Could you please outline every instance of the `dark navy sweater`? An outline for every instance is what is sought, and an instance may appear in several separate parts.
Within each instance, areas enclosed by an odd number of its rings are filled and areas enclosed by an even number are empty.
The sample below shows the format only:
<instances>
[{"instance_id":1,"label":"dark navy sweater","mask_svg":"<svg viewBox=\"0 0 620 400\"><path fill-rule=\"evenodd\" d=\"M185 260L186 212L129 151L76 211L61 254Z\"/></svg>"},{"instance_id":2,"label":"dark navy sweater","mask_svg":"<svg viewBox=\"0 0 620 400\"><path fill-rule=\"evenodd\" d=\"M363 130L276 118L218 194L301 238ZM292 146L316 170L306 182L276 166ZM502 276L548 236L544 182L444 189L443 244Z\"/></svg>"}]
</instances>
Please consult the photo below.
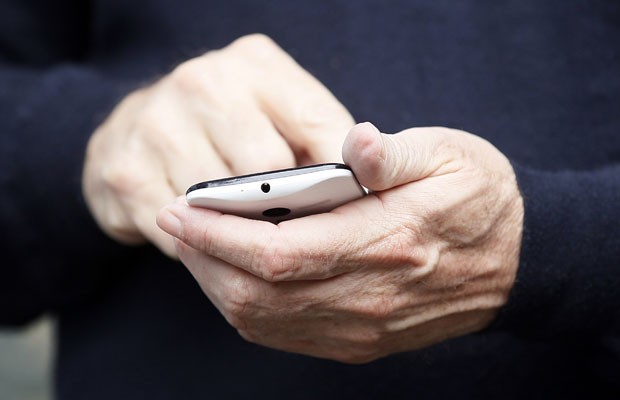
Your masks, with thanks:
<instances>
[{"instance_id":1,"label":"dark navy sweater","mask_svg":"<svg viewBox=\"0 0 620 400\"><path fill-rule=\"evenodd\" d=\"M408 1L166 1L6 0L0 4L0 221L2 230L0 280L0 323L19 326L46 311L58 316L55 388L58 399L301 398L486 398L620 396L620 3L614 0ZM490 329L413 352L396 355L359 367L271 350L244 342L214 309L186 270L149 247L126 248L108 239L95 226L81 196L80 175L88 136L125 94L162 76L180 62L255 31L271 36L304 67L331 89L357 120L370 120L387 133L414 126L441 125L466 130L488 139L512 160L525 202L524 236L517 280L508 304Z\"/></svg>"}]
</instances>

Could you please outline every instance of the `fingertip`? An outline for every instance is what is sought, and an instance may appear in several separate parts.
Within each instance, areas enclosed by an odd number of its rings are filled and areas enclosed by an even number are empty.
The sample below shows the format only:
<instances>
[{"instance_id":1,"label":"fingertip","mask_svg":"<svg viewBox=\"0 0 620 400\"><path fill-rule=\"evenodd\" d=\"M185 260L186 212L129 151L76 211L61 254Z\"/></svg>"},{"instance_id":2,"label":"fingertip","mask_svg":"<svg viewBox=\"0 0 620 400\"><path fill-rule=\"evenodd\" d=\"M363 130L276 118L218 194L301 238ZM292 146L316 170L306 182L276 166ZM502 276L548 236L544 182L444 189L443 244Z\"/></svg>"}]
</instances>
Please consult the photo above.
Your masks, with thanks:
<instances>
[{"instance_id":1,"label":"fingertip","mask_svg":"<svg viewBox=\"0 0 620 400\"><path fill-rule=\"evenodd\" d=\"M182 226L181 222L178 216L178 212L181 206L175 203L164 207L159 211L156 218L156 222L160 229L169 234L176 237L180 237Z\"/></svg>"},{"instance_id":2,"label":"fingertip","mask_svg":"<svg viewBox=\"0 0 620 400\"><path fill-rule=\"evenodd\" d=\"M156 219L157 226L151 226L148 230L144 230L145 234L149 241L159 249L165 255L172 259L178 259L173 240L174 240L174 235L168 231L175 229L171 227L170 222L166 220L168 217L164 212L163 219L160 219L159 212ZM162 225L167 228L163 230Z\"/></svg>"},{"instance_id":3,"label":"fingertip","mask_svg":"<svg viewBox=\"0 0 620 400\"><path fill-rule=\"evenodd\" d=\"M377 140L378 130L374 125L368 122L364 122L356 125L350 130L345 140L343 147L343 158L345 162L350 165L358 163L361 158L375 157L377 153L381 151L380 141Z\"/></svg>"},{"instance_id":4,"label":"fingertip","mask_svg":"<svg viewBox=\"0 0 620 400\"><path fill-rule=\"evenodd\" d=\"M181 196L176 197L174 202L166 205L161 208L157 213L156 218L156 222L159 227L163 230L170 234L164 227L168 228L174 219L179 220L180 218L182 209L188 206L185 196L181 194Z\"/></svg>"},{"instance_id":5,"label":"fingertip","mask_svg":"<svg viewBox=\"0 0 620 400\"><path fill-rule=\"evenodd\" d=\"M345 141L343 148L343 158L346 164L350 166L353 170L361 184L373 190L377 190L376 183L377 177L385 161L384 146L382 135L378 129L370 122L366 122L355 125L351 130Z\"/></svg>"}]
</instances>

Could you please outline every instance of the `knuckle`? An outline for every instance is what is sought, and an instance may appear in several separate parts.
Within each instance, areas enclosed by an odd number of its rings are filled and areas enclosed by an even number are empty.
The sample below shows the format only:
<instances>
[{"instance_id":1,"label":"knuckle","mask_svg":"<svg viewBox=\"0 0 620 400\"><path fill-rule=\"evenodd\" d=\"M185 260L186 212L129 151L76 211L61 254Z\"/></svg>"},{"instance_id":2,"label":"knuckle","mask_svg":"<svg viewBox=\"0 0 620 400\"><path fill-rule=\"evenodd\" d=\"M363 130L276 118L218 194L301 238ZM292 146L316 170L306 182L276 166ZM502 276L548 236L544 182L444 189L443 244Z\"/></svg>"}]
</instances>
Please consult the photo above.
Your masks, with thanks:
<instances>
[{"instance_id":1,"label":"knuckle","mask_svg":"<svg viewBox=\"0 0 620 400\"><path fill-rule=\"evenodd\" d=\"M446 136L440 141L440 145L439 150L440 152L450 156L450 158L459 159L464 159L466 155L465 150L461 142L456 140L453 136Z\"/></svg>"},{"instance_id":2,"label":"knuckle","mask_svg":"<svg viewBox=\"0 0 620 400\"><path fill-rule=\"evenodd\" d=\"M220 56L222 54L220 50L212 50L202 56L187 61L179 65L175 69L170 75L170 82L173 89L184 99L194 99L194 103L206 106L210 109L226 109L222 98L226 93L231 77L236 79L239 74L234 72L238 67L232 65Z\"/></svg>"},{"instance_id":3,"label":"knuckle","mask_svg":"<svg viewBox=\"0 0 620 400\"><path fill-rule=\"evenodd\" d=\"M206 66L205 60L209 58L206 55L201 57L195 58L184 62L178 65L169 75L171 83L183 90L190 90L196 87L196 83L205 73Z\"/></svg>"},{"instance_id":4,"label":"knuckle","mask_svg":"<svg viewBox=\"0 0 620 400\"><path fill-rule=\"evenodd\" d=\"M240 276L233 279L228 280L227 285L222 294L222 300L224 311L229 318L229 323L234 327L241 330L246 324L246 318L251 314L250 310L254 300L251 287L246 277Z\"/></svg>"},{"instance_id":5,"label":"knuckle","mask_svg":"<svg viewBox=\"0 0 620 400\"><path fill-rule=\"evenodd\" d=\"M467 147L462 139L461 132L450 128L437 127L435 129L438 134L438 144L435 152L438 157L443 160L444 169L448 172L455 170L461 169L464 160L468 159ZM450 167L452 168L446 168L446 166Z\"/></svg>"},{"instance_id":6,"label":"knuckle","mask_svg":"<svg viewBox=\"0 0 620 400\"><path fill-rule=\"evenodd\" d=\"M261 278L269 282L276 282L285 279L289 270L287 261L285 256L284 256L275 248L268 247L261 251L259 256L254 259L255 263L252 268L253 270L258 272Z\"/></svg>"},{"instance_id":7,"label":"knuckle","mask_svg":"<svg viewBox=\"0 0 620 400\"><path fill-rule=\"evenodd\" d=\"M243 56L248 56L254 59L266 59L276 53L282 52L281 48L267 35L259 33L255 33L238 38L225 48L233 53Z\"/></svg>"},{"instance_id":8,"label":"knuckle","mask_svg":"<svg viewBox=\"0 0 620 400\"><path fill-rule=\"evenodd\" d=\"M130 245L142 243L145 239L143 237L138 231L136 226L126 214L122 212L115 212L106 214L103 220L102 228L114 239L122 243Z\"/></svg>"},{"instance_id":9,"label":"knuckle","mask_svg":"<svg viewBox=\"0 0 620 400\"><path fill-rule=\"evenodd\" d=\"M148 148L156 151L160 154L169 154L173 155L179 159L184 159L190 150L187 146L186 142L182 139L179 131L172 128L174 121L161 116L160 107L150 107L142 113L136 127L138 140L142 141Z\"/></svg>"},{"instance_id":10,"label":"knuckle","mask_svg":"<svg viewBox=\"0 0 620 400\"><path fill-rule=\"evenodd\" d=\"M299 267L299 259L291 254L284 241L272 238L262 243L255 246L255 250L250 265L251 270L263 279L269 282L277 282L285 280L291 277Z\"/></svg>"},{"instance_id":11,"label":"knuckle","mask_svg":"<svg viewBox=\"0 0 620 400\"><path fill-rule=\"evenodd\" d=\"M159 107L146 107L140 114L135 126L136 133L143 136L146 141L153 138L159 139L159 136L163 136L166 131L161 111Z\"/></svg>"},{"instance_id":12,"label":"knuckle","mask_svg":"<svg viewBox=\"0 0 620 400\"><path fill-rule=\"evenodd\" d=\"M102 180L105 186L111 190L115 194L123 196L131 193L146 183L146 179L140 171L141 169L131 157L119 157L102 166L101 173Z\"/></svg>"},{"instance_id":13,"label":"knuckle","mask_svg":"<svg viewBox=\"0 0 620 400\"><path fill-rule=\"evenodd\" d=\"M106 225L110 232L114 234L118 234L124 230L128 224L127 219L117 213L112 213L114 214L107 215Z\"/></svg>"}]
</instances>

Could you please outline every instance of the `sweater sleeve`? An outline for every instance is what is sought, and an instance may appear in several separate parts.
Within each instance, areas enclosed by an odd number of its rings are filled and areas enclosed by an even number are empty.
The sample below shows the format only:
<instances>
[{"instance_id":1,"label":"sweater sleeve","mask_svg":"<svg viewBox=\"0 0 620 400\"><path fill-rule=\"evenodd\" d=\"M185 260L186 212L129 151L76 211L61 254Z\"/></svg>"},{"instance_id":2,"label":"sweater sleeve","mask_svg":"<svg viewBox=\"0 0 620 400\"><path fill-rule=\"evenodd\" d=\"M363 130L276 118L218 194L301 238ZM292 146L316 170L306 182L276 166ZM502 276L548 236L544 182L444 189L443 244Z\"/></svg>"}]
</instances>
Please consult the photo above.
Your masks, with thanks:
<instances>
[{"instance_id":1,"label":"sweater sleeve","mask_svg":"<svg viewBox=\"0 0 620 400\"><path fill-rule=\"evenodd\" d=\"M1 134L0 157L0 224L2 232L0 251L4 257L0 287L0 323L17 323L24 322L45 310L52 310L93 291L107 273L103 260L113 252L122 250L101 233L89 214L81 195L81 172L88 138L106 113L128 89L126 84L111 81L93 70L83 67L65 65L41 71L29 71L13 68L0 68L0 117Z\"/></svg>"},{"instance_id":2,"label":"sweater sleeve","mask_svg":"<svg viewBox=\"0 0 620 400\"><path fill-rule=\"evenodd\" d=\"M543 172L515 165L515 170L524 202L525 211L523 235L518 273L508 303L500 313L494 327L511 331L523 336L542 339L560 336L588 336L620 333L620 165L616 164L599 170L584 172Z\"/></svg>"},{"instance_id":3,"label":"sweater sleeve","mask_svg":"<svg viewBox=\"0 0 620 400\"><path fill-rule=\"evenodd\" d=\"M86 145L90 135L111 109L135 85L105 74L81 59L89 50L83 47L87 42L87 20L77 12L88 10L70 0L56 4L9 1L0 5L0 70L0 225L1 232L0 253L4 256L0 268L0 324L21 324L43 312L58 309L81 300L97 291L115 269L107 259L125 250L104 236L91 218L81 195L81 174ZM58 21L60 13L66 21ZM68 7L70 12L60 12Z\"/></svg>"}]
</instances>

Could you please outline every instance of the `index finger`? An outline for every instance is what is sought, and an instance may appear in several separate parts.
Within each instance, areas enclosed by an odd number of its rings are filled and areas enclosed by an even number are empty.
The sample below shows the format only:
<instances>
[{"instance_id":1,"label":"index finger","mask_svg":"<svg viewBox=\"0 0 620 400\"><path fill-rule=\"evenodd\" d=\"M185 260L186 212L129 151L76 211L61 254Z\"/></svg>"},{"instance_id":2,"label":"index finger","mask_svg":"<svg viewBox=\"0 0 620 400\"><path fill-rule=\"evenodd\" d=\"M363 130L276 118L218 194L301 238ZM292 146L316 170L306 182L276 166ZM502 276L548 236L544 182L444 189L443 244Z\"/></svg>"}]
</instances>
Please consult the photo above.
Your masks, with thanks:
<instances>
[{"instance_id":1,"label":"index finger","mask_svg":"<svg viewBox=\"0 0 620 400\"><path fill-rule=\"evenodd\" d=\"M157 218L158 225L165 231L192 247L269 281L326 279L359 268L360 264L369 261L367 255L372 249L374 239L367 223L361 218L359 208L372 206L372 202L378 201L373 195L340 207L332 212L286 221L276 225L267 222L252 220L177 203L163 208Z\"/></svg>"},{"instance_id":2,"label":"index finger","mask_svg":"<svg viewBox=\"0 0 620 400\"><path fill-rule=\"evenodd\" d=\"M273 123L297 154L307 155L312 162L342 162L341 150L346 136L355 122L347 110L326 87L304 69L290 56L269 38L263 35L250 35L236 41L229 46L229 51L237 51L251 70L252 81L248 82L253 89L263 111L272 119Z\"/></svg>"}]
</instances>

